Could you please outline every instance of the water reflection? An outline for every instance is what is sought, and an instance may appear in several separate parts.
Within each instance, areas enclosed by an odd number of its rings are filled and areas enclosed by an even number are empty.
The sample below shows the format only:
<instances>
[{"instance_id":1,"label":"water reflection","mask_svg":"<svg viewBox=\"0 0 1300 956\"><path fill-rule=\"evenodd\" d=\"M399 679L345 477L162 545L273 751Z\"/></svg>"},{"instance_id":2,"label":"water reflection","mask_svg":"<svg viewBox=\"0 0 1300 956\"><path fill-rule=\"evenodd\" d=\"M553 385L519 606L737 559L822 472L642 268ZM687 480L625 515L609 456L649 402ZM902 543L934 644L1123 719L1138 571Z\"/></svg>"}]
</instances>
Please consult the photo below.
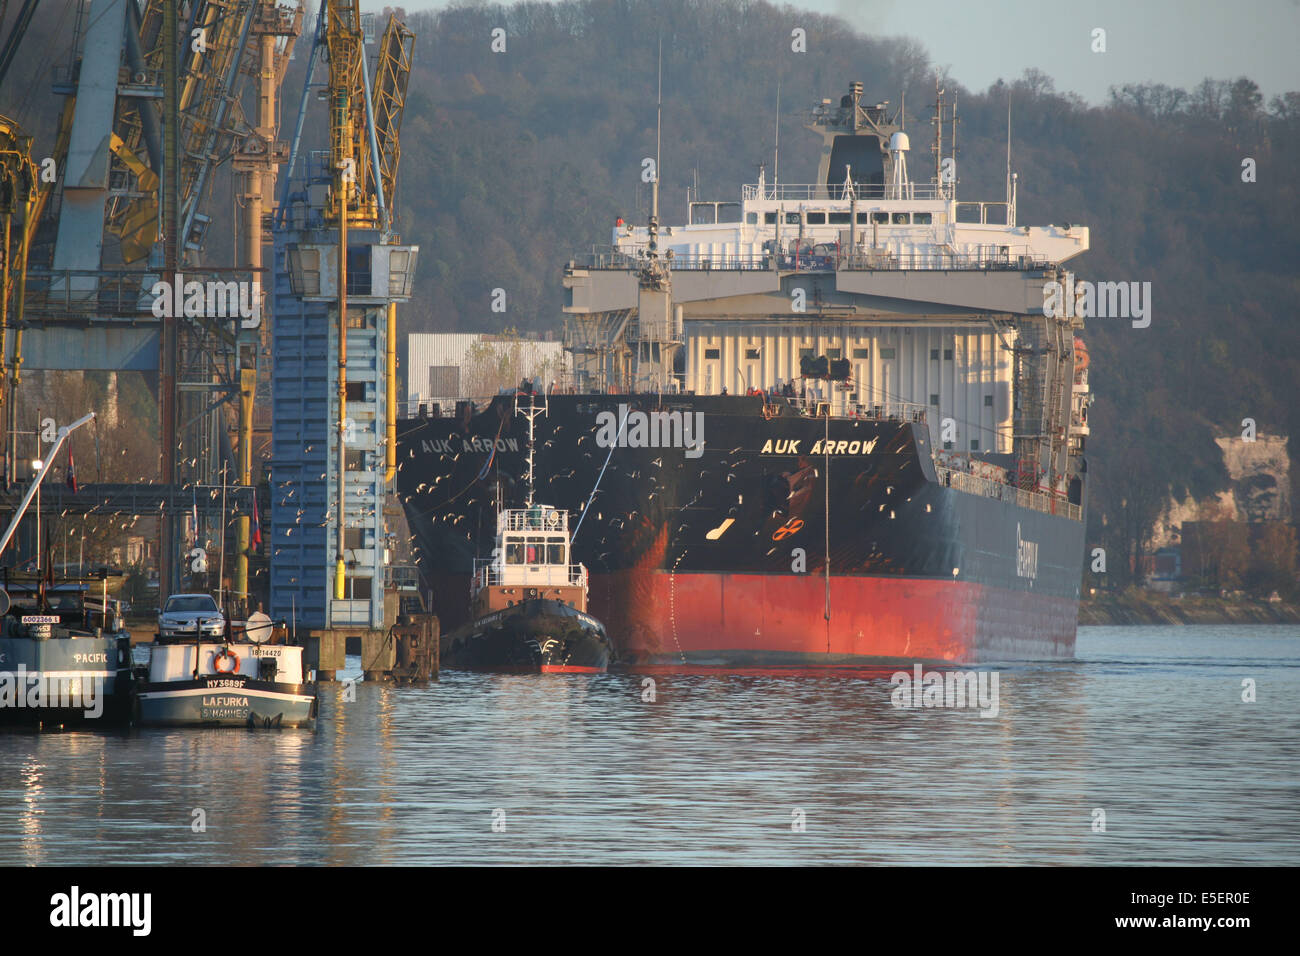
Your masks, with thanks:
<instances>
[{"instance_id":1,"label":"water reflection","mask_svg":"<svg viewBox=\"0 0 1300 956\"><path fill-rule=\"evenodd\" d=\"M350 701L343 683L322 685L318 733L152 730L0 735L0 863L305 864L675 862L728 863L1293 863L1300 858L1300 720L1292 703L1300 689L1300 628L1155 628L1084 630L1077 662L1001 667L998 715L982 718L977 710L897 709L890 704L892 668L816 673L789 670L509 676L448 672L426 688L359 683ZM1239 699L1242 676L1258 680L1258 702L1248 705ZM1093 832L1092 809L1106 810L1107 830Z\"/></svg>"}]
</instances>

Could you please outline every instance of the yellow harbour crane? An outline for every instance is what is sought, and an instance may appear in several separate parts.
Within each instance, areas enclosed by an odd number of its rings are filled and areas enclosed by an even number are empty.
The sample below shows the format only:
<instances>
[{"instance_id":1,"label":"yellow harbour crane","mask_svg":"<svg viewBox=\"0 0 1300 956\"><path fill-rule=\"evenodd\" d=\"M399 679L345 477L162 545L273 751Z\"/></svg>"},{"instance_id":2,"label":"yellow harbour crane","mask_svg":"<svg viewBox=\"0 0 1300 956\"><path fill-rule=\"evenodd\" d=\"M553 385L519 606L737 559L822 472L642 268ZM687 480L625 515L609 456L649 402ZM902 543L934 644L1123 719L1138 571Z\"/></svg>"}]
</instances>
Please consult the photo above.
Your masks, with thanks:
<instances>
[{"instance_id":1,"label":"yellow harbour crane","mask_svg":"<svg viewBox=\"0 0 1300 956\"><path fill-rule=\"evenodd\" d=\"M21 333L29 249L45 191L40 186L38 169L31 156L32 139L12 120L0 115L0 411L7 404L12 407L12 392L19 383L21 363ZM11 301L15 311L13 364L5 353L9 335ZM12 462L7 461L5 484L13 481Z\"/></svg>"},{"instance_id":2,"label":"yellow harbour crane","mask_svg":"<svg viewBox=\"0 0 1300 956\"><path fill-rule=\"evenodd\" d=\"M364 34L358 0L328 0L325 38L329 67L330 156L332 177L324 220L338 227L338 350L337 354L338 442L337 552L334 591L337 599L343 599L345 585L344 532L345 482L345 441L347 395L348 229L379 229L384 241L395 241L391 233L391 210L395 196L400 126L410 68L414 34L391 15L380 45L375 88L372 93L365 61ZM396 466L396 302L387 303L387 343L385 480L391 482Z\"/></svg>"},{"instance_id":3,"label":"yellow harbour crane","mask_svg":"<svg viewBox=\"0 0 1300 956\"><path fill-rule=\"evenodd\" d=\"M298 167L300 135L311 96L311 63L301 101L288 176L298 175L302 188L291 192L286 180L275 228L277 256L284 256L285 282L276 288L277 392L273 400L276 426L313 436L323 398L334 426L328 443L279 444L272 512L273 534L296 519L290 493L308 495L323 477L328 487L318 526L326 531L326 556L304 536L279 539L271 583L272 615L295 610L306 626L331 631L383 637L384 513L381 505L387 484L396 473L396 302L409 300L418 248L402 244L394 229L400 129L410 72L415 35L392 16L377 45L367 45L367 29L357 0L323 0L310 63L322 52L329 58L325 99L330 150ZM326 361L333 377L325 381L305 371ZM289 367L305 372L295 379Z\"/></svg>"}]
</instances>

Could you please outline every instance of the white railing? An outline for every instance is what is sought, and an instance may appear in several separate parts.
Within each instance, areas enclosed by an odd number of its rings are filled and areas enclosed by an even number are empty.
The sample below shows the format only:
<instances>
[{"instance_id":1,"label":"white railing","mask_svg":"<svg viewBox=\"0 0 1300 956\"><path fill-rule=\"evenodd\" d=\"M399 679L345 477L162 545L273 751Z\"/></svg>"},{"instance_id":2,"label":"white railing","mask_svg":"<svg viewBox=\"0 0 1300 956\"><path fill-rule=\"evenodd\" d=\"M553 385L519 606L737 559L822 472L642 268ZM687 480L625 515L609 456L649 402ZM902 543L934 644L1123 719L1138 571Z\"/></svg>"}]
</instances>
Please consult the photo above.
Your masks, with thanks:
<instances>
[{"instance_id":1,"label":"white railing","mask_svg":"<svg viewBox=\"0 0 1300 956\"><path fill-rule=\"evenodd\" d=\"M758 254L721 254L689 253L678 255L672 250L665 251L661 261L672 271L759 271L773 269L802 272L935 270L940 271L1027 271L1045 269L1051 264L1048 260L1032 253L1027 245L986 245L972 253L954 254L936 245L934 251L900 253L885 245L876 250L853 253L846 251L825 253L784 251L775 256L769 252ZM572 267L591 270L636 271L646 264L645 245L628 243L616 248L608 247L575 257L571 262ZM887 226L892 230L931 227ZM773 227L762 227L767 234Z\"/></svg>"},{"instance_id":2,"label":"white railing","mask_svg":"<svg viewBox=\"0 0 1300 956\"><path fill-rule=\"evenodd\" d=\"M742 200L795 201L848 201L851 197L842 184L829 187L825 184L747 184L742 187ZM853 190L858 200L931 200L947 198L938 185L931 183L912 183L902 187L885 184L855 184Z\"/></svg>"},{"instance_id":3,"label":"white railing","mask_svg":"<svg viewBox=\"0 0 1300 956\"><path fill-rule=\"evenodd\" d=\"M828 413L834 418L859 418L867 420L925 422L930 406L903 401L871 402L850 402L844 411L833 410L840 404L835 397L818 397L814 395L788 397L776 392L767 394L768 404L785 403L798 409L801 415L812 417L825 417Z\"/></svg>"},{"instance_id":4,"label":"white railing","mask_svg":"<svg viewBox=\"0 0 1300 956\"><path fill-rule=\"evenodd\" d=\"M527 531L531 530L553 532L568 532L568 511L538 507L529 509L512 509L504 511L501 518L502 530L511 531Z\"/></svg>"},{"instance_id":5,"label":"white railing","mask_svg":"<svg viewBox=\"0 0 1300 956\"><path fill-rule=\"evenodd\" d=\"M571 586L586 588L588 581L587 570L583 564L567 565L501 565L494 559L476 559L471 592L476 592L487 586L548 587Z\"/></svg>"},{"instance_id":6,"label":"white railing","mask_svg":"<svg viewBox=\"0 0 1300 956\"><path fill-rule=\"evenodd\" d=\"M1051 493L1021 489L1006 483L944 467L936 463L935 470L940 484L963 492L996 499L1049 514L1055 514L1081 521L1082 511L1081 506L1069 502L1060 496Z\"/></svg>"}]
</instances>

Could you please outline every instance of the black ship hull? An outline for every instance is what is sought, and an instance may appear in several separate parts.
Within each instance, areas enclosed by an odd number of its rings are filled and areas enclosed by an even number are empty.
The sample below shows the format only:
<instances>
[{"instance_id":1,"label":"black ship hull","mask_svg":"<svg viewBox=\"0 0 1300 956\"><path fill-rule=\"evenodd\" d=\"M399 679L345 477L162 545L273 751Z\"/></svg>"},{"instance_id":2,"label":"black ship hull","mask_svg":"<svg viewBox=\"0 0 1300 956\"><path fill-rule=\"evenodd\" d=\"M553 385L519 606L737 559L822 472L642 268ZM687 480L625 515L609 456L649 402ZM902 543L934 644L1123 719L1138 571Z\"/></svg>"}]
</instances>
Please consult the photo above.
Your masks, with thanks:
<instances>
[{"instance_id":1,"label":"black ship hull","mask_svg":"<svg viewBox=\"0 0 1300 956\"><path fill-rule=\"evenodd\" d=\"M611 655L610 643L601 622L559 600L530 599L467 623L443 636L440 653L443 666L451 668L529 673L597 673L606 671Z\"/></svg>"},{"instance_id":2,"label":"black ship hull","mask_svg":"<svg viewBox=\"0 0 1300 956\"><path fill-rule=\"evenodd\" d=\"M607 626L620 660L632 663L837 665L899 660L964 661L1057 658L1073 656L1084 546L1081 477L1070 499L1022 491L997 481L938 470L930 451L928 425L916 420L811 417L787 404L770 405L762 397L552 395L550 414L537 422L537 472L546 499L582 517L573 541L574 557L590 570L590 608ZM517 497L526 442L510 414L510 399L501 397L475 415L400 421L398 490L420 549L417 560L445 627L464 622L473 556L492 540L497 488L507 503ZM697 417L702 446L645 443L650 436L627 424L638 412ZM602 412L625 422L616 441L601 433Z\"/></svg>"}]
</instances>

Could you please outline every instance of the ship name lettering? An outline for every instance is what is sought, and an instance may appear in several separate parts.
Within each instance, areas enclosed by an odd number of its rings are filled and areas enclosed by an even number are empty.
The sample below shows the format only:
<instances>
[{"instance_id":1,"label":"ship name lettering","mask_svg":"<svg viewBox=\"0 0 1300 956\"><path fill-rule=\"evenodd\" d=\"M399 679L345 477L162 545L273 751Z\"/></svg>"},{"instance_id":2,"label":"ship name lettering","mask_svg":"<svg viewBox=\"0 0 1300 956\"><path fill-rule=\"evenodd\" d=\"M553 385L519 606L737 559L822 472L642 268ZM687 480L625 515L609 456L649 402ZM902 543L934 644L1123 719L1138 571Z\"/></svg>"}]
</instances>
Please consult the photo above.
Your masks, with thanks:
<instances>
[{"instance_id":1,"label":"ship name lettering","mask_svg":"<svg viewBox=\"0 0 1300 956\"><path fill-rule=\"evenodd\" d=\"M421 451L426 454L454 455L460 452L486 452L494 450L501 452L518 450L518 440L514 438L483 438L475 436L461 439L460 447L456 447L452 438L438 439L421 439Z\"/></svg>"},{"instance_id":2,"label":"ship name lettering","mask_svg":"<svg viewBox=\"0 0 1300 956\"><path fill-rule=\"evenodd\" d=\"M1020 523L1018 521L1016 534L1017 554L1017 576L1036 581L1038 566L1038 543L1026 540L1022 538Z\"/></svg>"},{"instance_id":3,"label":"ship name lettering","mask_svg":"<svg viewBox=\"0 0 1300 956\"><path fill-rule=\"evenodd\" d=\"M877 436L869 441L855 440L831 440L825 441L818 439L810 451L810 455L871 455L879 439Z\"/></svg>"},{"instance_id":4,"label":"ship name lettering","mask_svg":"<svg viewBox=\"0 0 1300 956\"><path fill-rule=\"evenodd\" d=\"M245 697L236 697L220 696L218 697L204 697L202 700L202 707L219 707L223 708L236 707L248 707L248 699Z\"/></svg>"}]
</instances>

